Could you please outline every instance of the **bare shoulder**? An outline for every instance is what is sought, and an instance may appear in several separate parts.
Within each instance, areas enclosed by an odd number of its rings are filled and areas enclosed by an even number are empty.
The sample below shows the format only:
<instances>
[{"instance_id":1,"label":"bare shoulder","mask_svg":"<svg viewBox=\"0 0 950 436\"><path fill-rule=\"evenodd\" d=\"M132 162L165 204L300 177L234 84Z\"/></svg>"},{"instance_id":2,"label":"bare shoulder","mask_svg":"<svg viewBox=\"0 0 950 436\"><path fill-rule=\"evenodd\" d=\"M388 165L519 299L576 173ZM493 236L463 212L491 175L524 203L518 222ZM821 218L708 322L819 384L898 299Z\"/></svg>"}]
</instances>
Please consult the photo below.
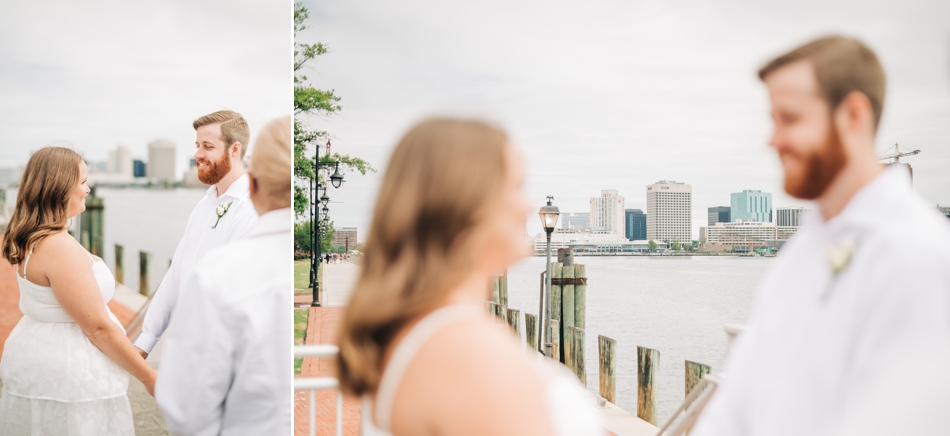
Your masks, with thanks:
<instances>
[{"instance_id":1,"label":"bare shoulder","mask_svg":"<svg viewBox=\"0 0 950 436\"><path fill-rule=\"evenodd\" d=\"M85 255L85 250L73 236L64 231L47 236L40 240L36 247L35 252L45 258L51 258L54 256L59 259L68 259Z\"/></svg>"},{"instance_id":2,"label":"bare shoulder","mask_svg":"<svg viewBox=\"0 0 950 436\"><path fill-rule=\"evenodd\" d=\"M516 336L505 326L493 323L487 316L476 319L458 321L438 332L423 345L404 374L394 399L393 428L407 429L438 428L442 434L548 434L544 429L550 421L543 404L544 384L540 373L529 359ZM487 415L495 419L484 420ZM425 427L413 427L423 423Z\"/></svg>"}]
</instances>

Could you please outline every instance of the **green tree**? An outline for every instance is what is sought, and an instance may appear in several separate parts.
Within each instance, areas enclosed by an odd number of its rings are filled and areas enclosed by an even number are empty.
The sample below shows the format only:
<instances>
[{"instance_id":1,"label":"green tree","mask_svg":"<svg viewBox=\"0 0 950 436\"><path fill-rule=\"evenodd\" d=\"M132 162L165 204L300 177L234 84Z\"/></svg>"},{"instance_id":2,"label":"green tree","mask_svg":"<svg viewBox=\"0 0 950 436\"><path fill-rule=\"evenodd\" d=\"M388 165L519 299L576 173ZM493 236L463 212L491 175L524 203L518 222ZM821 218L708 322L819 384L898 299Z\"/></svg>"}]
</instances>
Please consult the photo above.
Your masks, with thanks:
<instances>
[{"instance_id":1,"label":"green tree","mask_svg":"<svg viewBox=\"0 0 950 436\"><path fill-rule=\"evenodd\" d=\"M648 249L651 253L656 251L657 249L657 244L653 240L649 240L648 245Z\"/></svg>"},{"instance_id":2,"label":"green tree","mask_svg":"<svg viewBox=\"0 0 950 436\"><path fill-rule=\"evenodd\" d=\"M300 3L295 3L294 14L294 33L295 37L294 56L294 175L298 182L294 186L294 209L297 216L301 216L308 209L309 201L305 189L309 189L311 181L320 176L314 172L315 154L311 148L321 146L330 139L331 135L325 130L311 128L307 122L308 116L315 116L323 121L342 110L341 97L337 96L334 90L326 90L318 89L309 84L308 79L304 72L309 68L308 63L329 52L328 47L320 42L309 44L296 42L297 33L307 29L305 22L309 16L309 11ZM363 175L376 171L368 162L360 158L336 153L321 153L320 162L341 162L341 172L356 171Z\"/></svg>"},{"instance_id":3,"label":"green tree","mask_svg":"<svg viewBox=\"0 0 950 436\"><path fill-rule=\"evenodd\" d=\"M311 236L311 223L308 221L297 223L294 224L294 240L295 250L299 252L309 253L312 251Z\"/></svg>"},{"instance_id":4,"label":"green tree","mask_svg":"<svg viewBox=\"0 0 950 436\"><path fill-rule=\"evenodd\" d=\"M681 247L680 241L679 238L675 238L671 246L671 249L674 251L679 251Z\"/></svg>"}]
</instances>

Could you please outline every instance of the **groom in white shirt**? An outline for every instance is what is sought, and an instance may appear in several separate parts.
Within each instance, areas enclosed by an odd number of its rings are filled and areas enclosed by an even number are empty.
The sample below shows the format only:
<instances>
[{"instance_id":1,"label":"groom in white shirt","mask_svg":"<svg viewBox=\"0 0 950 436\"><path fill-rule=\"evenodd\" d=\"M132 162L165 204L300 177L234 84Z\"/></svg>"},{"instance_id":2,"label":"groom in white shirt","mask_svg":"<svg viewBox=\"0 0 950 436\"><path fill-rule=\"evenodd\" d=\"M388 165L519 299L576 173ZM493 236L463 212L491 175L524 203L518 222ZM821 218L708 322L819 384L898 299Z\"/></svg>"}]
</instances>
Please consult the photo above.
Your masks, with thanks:
<instances>
[{"instance_id":1,"label":"groom in white shirt","mask_svg":"<svg viewBox=\"0 0 950 436\"><path fill-rule=\"evenodd\" d=\"M196 133L196 159L199 180L210 187L189 216L184 233L173 256L172 263L155 293L145 315L141 333L134 344L139 350L143 358L147 357L168 326L179 297L179 292L183 282L199 260L210 250L237 239L245 234L258 217L249 199L249 182L243 166L243 161L250 135L247 123L240 114L229 110L222 110L198 118L192 123Z\"/></svg>"},{"instance_id":2,"label":"groom in white shirt","mask_svg":"<svg viewBox=\"0 0 950 436\"><path fill-rule=\"evenodd\" d=\"M885 73L874 52L858 40L841 37L829 37L813 41L771 61L758 72L769 91L774 132L769 144L778 154L784 170L785 191L797 198L814 201L816 208L794 238L786 244L760 286L751 319L730 352L723 372L724 380L690 434L696 436L727 435L837 435L859 416L863 420L900 420L886 413L868 414L865 402L888 391L894 373L906 368L919 368L931 356L946 356L950 343L950 224L912 190L908 171L900 166L884 168L875 155L875 138L884 105ZM886 398L888 405L914 400L914 394Z\"/></svg>"}]
</instances>

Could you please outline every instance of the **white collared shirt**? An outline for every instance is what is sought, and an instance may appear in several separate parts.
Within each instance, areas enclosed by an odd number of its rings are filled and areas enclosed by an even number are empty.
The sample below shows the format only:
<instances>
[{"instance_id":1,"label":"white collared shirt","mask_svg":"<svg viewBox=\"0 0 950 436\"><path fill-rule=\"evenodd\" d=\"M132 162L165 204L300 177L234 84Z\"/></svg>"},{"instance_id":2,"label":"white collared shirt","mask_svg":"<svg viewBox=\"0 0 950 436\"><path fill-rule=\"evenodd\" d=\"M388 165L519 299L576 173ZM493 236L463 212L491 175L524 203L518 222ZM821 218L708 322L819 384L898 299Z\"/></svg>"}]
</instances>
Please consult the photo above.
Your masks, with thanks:
<instances>
[{"instance_id":1,"label":"white collared shirt","mask_svg":"<svg viewBox=\"0 0 950 436\"><path fill-rule=\"evenodd\" d=\"M904 169L890 167L859 191L839 215L825 222L816 213L808 217L802 229L786 244L760 286L750 322L736 340L724 366L725 379L690 434L695 436L796 435L834 435L867 397L881 391L877 387L905 368L921 367L914 356L941 355L950 351L950 223L913 192ZM851 259L836 276L827 252L853 244ZM913 398L890 398L892 402L913 401Z\"/></svg>"},{"instance_id":2,"label":"white collared shirt","mask_svg":"<svg viewBox=\"0 0 950 436\"><path fill-rule=\"evenodd\" d=\"M222 196L218 196L216 186L212 185L193 210L187 222L184 234L179 243L173 256L172 263L155 293L145 315L141 334L134 344L147 352L151 351L168 326L169 321L175 308L183 281L194 266L208 252L226 243L236 240L245 234L258 217L249 198L249 180L246 173L233 182ZM218 220L216 210L220 206L228 206L227 212Z\"/></svg>"},{"instance_id":3,"label":"white collared shirt","mask_svg":"<svg viewBox=\"0 0 950 436\"><path fill-rule=\"evenodd\" d=\"M166 336L161 369L154 396L172 433L185 435L290 435L292 422L292 288L293 263L292 208L285 208L263 214L244 238L213 251L199 263L187 280L177 309Z\"/></svg>"}]
</instances>

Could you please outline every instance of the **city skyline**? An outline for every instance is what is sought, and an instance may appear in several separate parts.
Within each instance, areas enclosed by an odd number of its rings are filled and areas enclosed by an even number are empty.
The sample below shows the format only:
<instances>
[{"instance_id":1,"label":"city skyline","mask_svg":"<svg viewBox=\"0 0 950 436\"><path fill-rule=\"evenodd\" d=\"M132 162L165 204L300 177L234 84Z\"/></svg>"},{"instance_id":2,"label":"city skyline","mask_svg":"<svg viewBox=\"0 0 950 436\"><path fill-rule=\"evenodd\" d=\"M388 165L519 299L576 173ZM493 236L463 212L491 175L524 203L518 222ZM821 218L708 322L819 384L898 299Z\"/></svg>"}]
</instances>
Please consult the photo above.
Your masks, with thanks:
<instances>
[{"instance_id":1,"label":"city skyline","mask_svg":"<svg viewBox=\"0 0 950 436\"><path fill-rule=\"evenodd\" d=\"M526 16L536 16L537 5L518 0L459 5L417 1L396 5L376 1L320 2L305 0L314 27L297 35L302 42L325 42L331 51L320 58L310 81L320 89L334 89L343 108L339 116L308 120L313 126L331 132L335 151L368 159L381 172L364 176L348 173L346 185L333 193L332 219L366 228L390 152L402 134L419 118L436 113L483 115L501 121L526 159L526 196L540 208L549 194L561 210L585 212L591 196L606 186L629 195L660 179L680 180L693 184L693 235L707 222L707 206L728 205L728 194L749 188L772 192L775 206L813 206L785 194L779 160L767 144L771 130L767 93L754 72L769 59L809 39L837 31L861 38L877 51L889 76L887 101L876 145L880 152L896 143L923 152L905 160L915 167L914 189L933 204L950 204L950 78L950 21L950 5L917 1L901 4L846 2L762 3L742 0L715 7L699 2L625 4L594 2L582 4L555 2L545 6L544 19L520 20ZM537 216L527 217L528 234L541 232ZM646 209L644 200L628 197L626 207Z\"/></svg>"}]
</instances>

